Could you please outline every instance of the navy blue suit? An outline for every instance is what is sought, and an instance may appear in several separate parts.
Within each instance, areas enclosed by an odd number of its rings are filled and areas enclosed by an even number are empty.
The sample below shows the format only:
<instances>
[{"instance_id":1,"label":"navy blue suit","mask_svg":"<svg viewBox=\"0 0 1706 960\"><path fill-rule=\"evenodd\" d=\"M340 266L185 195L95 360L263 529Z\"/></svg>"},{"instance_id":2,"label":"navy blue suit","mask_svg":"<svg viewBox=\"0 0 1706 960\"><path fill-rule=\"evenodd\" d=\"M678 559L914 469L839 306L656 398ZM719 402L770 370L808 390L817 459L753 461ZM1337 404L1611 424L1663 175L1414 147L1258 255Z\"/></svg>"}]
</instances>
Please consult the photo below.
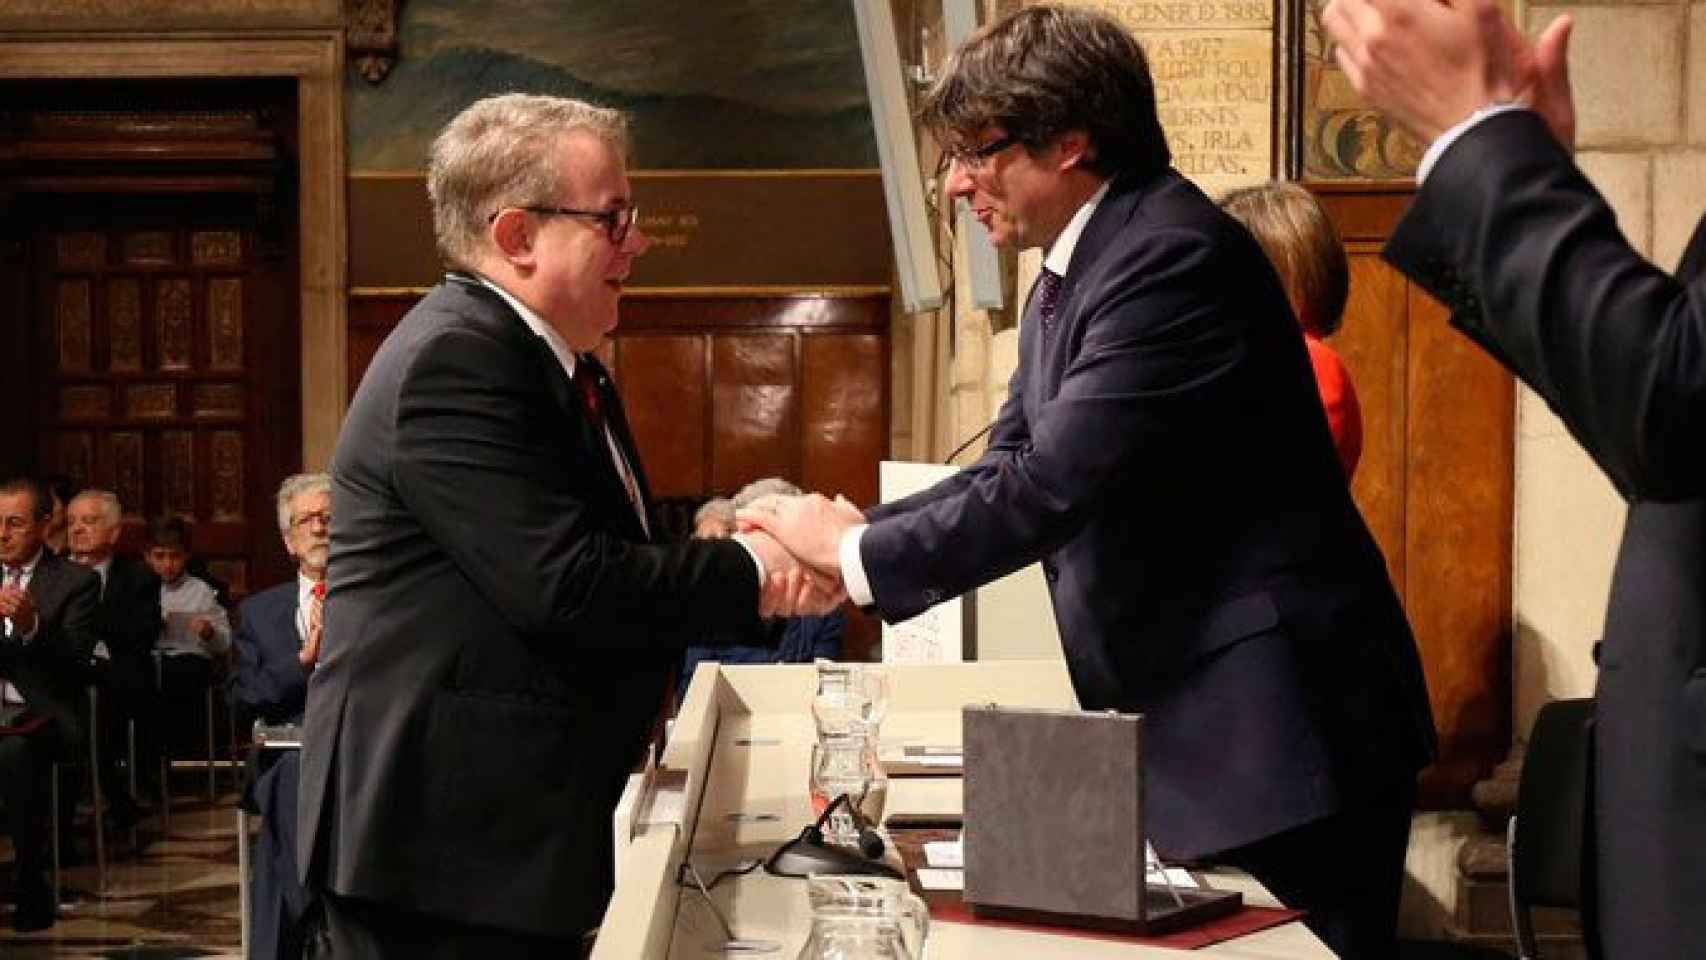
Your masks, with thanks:
<instances>
[{"instance_id":1,"label":"navy blue suit","mask_svg":"<svg viewBox=\"0 0 1706 960\"><path fill-rule=\"evenodd\" d=\"M300 756L296 751L282 751L274 757L259 757L259 772L244 798L249 809L262 817L262 829L257 843L251 933L252 956L257 960L301 957L305 938L302 923L311 898L298 877L295 855ZM239 626L232 641L239 661L231 683L234 699L257 717L270 724L301 722L306 696L308 675L297 658L301 638L296 625L298 582L294 579L256 594L241 605Z\"/></svg>"},{"instance_id":2,"label":"navy blue suit","mask_svg":"<svg viewBox=\"0 0 1706 960\"><path fill-rule=\"evenodd\" d=\"M1606 956L1658 960L1701 956L1706 946L1706 711L1706 428L1706 220L1699 225L1674 279L1630 248L1609 207L1534 113L1515 110L1481 122L1445 151L1387 245L1386 258L1453 309L1452 323L1542 395L1629 503L1608 608L1596 690L1595 817L1600 931Z\"/></svg>"},{"instance_id":3,"label":"navy blue suit","mask_svg":"<svg viewBox=\"0 0 1706 960\"><path fill-rule=\"evenodd\" d=\"M984 458L925 492L871 510L860 553L881 615L894 622L1032 562L1041 561L1080 705L1145 714L1146 827L1162 855L1194 858L1220 854L1377 803L1393 811L1373 883L1387 884L1395 915L1402 851L1416 771L1434 756L1435 736L1417 651L1380 554L1350 496L1319 401L1305 347L1276 276L1251 236L1170 169L1150 179L1116 178L1075 246L1049 332L1040 330L1034 297L1020 334L1020 360ZM1311 885L1331 884L1343 861L1290 864L1296 883L1257 873L1309 907Z\"/></svg>"}]
</instances>

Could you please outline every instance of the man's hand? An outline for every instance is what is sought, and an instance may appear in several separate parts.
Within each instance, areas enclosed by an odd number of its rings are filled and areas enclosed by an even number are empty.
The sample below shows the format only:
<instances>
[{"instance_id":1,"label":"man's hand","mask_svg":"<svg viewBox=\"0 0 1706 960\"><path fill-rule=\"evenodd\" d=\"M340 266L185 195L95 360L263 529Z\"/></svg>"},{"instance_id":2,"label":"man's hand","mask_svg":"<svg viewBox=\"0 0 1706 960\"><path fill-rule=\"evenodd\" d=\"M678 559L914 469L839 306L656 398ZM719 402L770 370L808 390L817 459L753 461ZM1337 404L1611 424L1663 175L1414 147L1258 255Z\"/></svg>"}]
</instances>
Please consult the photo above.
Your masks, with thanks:
<instances>
[{"instance_id":1,"label":"man's hand","mask_svg":"<svg viewBox=\"0 0 1706 960\"><path fill-rule=\"evenodd\" d=\"M743 530L761 530L773 537L802 563L825 575L840 579L840 542L846 530L865 521L860 510L841 497L832 502L818 493L801 496L773 496L760 499L737 513L737 522Z\"/></svg>"},{"instance_id":2,"label":"man's hand","mask_svg":"<svg viewBox=\"0 0 1706 960\"><path fill-rule=\"evenodd\" d=\"M1510 23L1495 0L1330 0L1322 14L1322 23L1336 44L1333 55L1356 90L1373 106L1390 114L1426 144L1483 107L1500 102L1531 102L1541 97L1556 112L1556 76L1541 87L1535 52ZM1561 58L1567 24L1554 52ZM1568 105L1568 83L1563 78L1562 95ZM1550 124L1554 119L1534 103Z\"/></svg>"},{"instance_id":3,"label":"man's hand","mask_svg":"<svg viewBox=\"0 0 1706 960\"><path fill-rule=\"evenodd\" d=\"M1574 152L1575 118L1572 93L1568 72L1567 47L1574 21L1568 13L1555 18L1540 35L1533 48L1535 79L1524 95L1524 101L1541 116L1559 143L1569 152Z\"/></svg>"},{"instance_id":4,"label":"man's hand","mask_svg":"<svg viewBox=\"0 0 1706 960\"><path fill-rule=\"evenodd\" d=\"M760 586L759 611L762 617L784 617L827 614L845 600L845 592L838 580L803 566L771 536L759 530L752 529L734 535L760 558L766 572L766 581Z\"/></svg>"},{"instance_id":5,"label":"man's hand","mask_svg":"<svg viewBox=\"0 0 1706 960\"><path fill-rule=\"evenodd\" d=\"M36 609L32 599L26 590L18 587L8 587L0 590L0 617L12 619L15 636L21 637L31 634L36 628L38 619Z\"/></svg>"},{"instance_id":6,"label":"man's hand","mask_svg":"<svg viewBox=\"0 0 1706 960\"><path fill-rule=\"evenodd\" d=\"M323 634L323 621L324 601L322 597L311 594L308 612L307 627L305 641L298 654L300 664L306 669L316 666L320 651Z\"/></svg>"}]
</instances>

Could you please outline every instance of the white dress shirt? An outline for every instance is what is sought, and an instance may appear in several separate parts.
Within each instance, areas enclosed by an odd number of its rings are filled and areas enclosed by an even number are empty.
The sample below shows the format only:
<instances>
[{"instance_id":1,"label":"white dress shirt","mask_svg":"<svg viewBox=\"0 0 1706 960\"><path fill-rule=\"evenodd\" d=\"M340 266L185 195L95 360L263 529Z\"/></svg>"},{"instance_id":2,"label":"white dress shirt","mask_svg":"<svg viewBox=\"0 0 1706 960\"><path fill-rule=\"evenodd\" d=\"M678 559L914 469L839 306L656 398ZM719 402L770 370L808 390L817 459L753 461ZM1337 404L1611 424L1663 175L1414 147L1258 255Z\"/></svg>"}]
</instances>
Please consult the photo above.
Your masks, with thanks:
<instances>
[{"instance_id":1,"label":"white dress shirt","mask_svg":"<svg viewBox=\"0 0 1706 960\"><path fill-rule=\"evenodd\" d=\"M1419 188L1444 152L1466 132L1487 119L1509 111L1529 108L1521 104L1510 102L1494 102L1476 110L1471 115L1445 131L1429 146L1418 164L1416 179Z\"/></svg>"},{"instance_id":2,"label":"white dress shirt","mask_svg":"<svg viewBox=\"0 0 1706 960\"><path fill-rule=\"evenodd\" d=\"M1109 191L1110 181L1105 183L1078 209L1045 253L1043 268L1065 279L1073 254L1084 230L1097 207ZM869 606L874 599L862 561L860 543L868 524L859 524L847 529L840 540L838 553L842 577L849 598L858 606Z\"/></svg>"},{"instance_id":3,"label":"white dress shirt","mask_svg":"<svg viewBox=\"0 0 1706 960\"><path fill-rule=\"evenodd\" d=\"M310 607L313 601L313 593L315 585L321 582L314 580L299 572L298 577L298 591L296 615L296 625L299 637L299 648L306 644L308 633Z\"/></svg>"}]
</instances>

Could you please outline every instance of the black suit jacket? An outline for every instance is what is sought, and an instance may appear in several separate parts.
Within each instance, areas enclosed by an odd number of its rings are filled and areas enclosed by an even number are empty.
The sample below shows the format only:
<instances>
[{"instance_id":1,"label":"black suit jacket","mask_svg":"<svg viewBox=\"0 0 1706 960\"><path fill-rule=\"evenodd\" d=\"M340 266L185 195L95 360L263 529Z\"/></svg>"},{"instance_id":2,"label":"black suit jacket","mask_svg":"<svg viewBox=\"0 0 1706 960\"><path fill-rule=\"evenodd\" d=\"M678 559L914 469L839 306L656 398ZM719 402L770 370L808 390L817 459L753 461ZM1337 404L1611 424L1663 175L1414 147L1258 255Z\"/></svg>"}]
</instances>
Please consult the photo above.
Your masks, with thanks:
<instances>
[{"instance_id":1,"label":"black suit jacket","mask_svg":"<svg viewBox=\"0 0 1706 960\"><path fill-rule=\"evenodd\" d=\"M88 654L96 639L94 632L96 600L100 581L95 573L44 551L27 587L38 613L38 630L28 644L0 640L0 677L11 681L23 695L30 711L49 718L48 734L57 739L60 749L68 749L82 740L87 731L84 688L89 678Z\"/></svg>"},{"instance_id":2,"label":"black suit jacket","mask_svg":"<svg viewBox=\"0 0 1706 960\"><path fill-rule=\"evenodd\" d=\"M599 922L612 882L611 814L690 635L754 622L758 584L754 564L739 544L725 540L649 545L611 461L608 444L550 350L493 291L475 282L451 278L414 308L379 350L351 404L332 463L334 520L323 658L310 683L302 770L300 852L306 878L341 894L387 902L465 922L554 936L574 936ZM618 400L605 377L603 407L637 468Z\"/></svg>"},{"instance_id":3,"label":"black suit jacket","mask_svg":"<svg viewBox=\"0 0 1706 960\"><path fill-rule=\"evenodd\" d=\"M1532 112L1519 111L1493 117L1474 127L1444 153L1388 244L1386 258L1453 309L1452 323L1508 366L1547 401L1630 503L1607 615L1597 686L1596 814L1600 924L1608 957L1698 958L1706 941L1706 726L1706 481L1706 279L1698 275L1703 237L1697 228L1681 279L1665 275L1628 246L1610 209Z\"/></svg>"},{"instance_id":4,"label":"black suit jacket","mask_svg":"<svg viewBox=\"0 0 1706 960\"><path fill-rule=\"evenodd\" d=\"M1434 734L1417 652L1377 548L1351 500L1318 397L1304 343L1274 272L1250 236L1188 182L1170 170L1148 181L1116 180L1085 227L1065 277L1053 330L1044 334L1033 312L1020 329L1020 360L985 456L967 470L911 498L875 508L860 549L877 605L891 622L1040 559L1081 706L1145 713L1146 826L1163 854L1193 858L1227 850L1330 814L1374 791L1408 779L1433 755Z\"/></svg>"},{"instance_id":5,"label":"black suit jacket","mask_svg":"<svg viewBox=\"0 0 1706 960\"><path fill-rule=\"evenodd\" d=\"M155 673L151 654L157 645L163 626L160 602L160 580L141 559L125 555L116 555L112 558L95 612L97 637L105 641L112 658L112 669L135 672L152 687Z\"/></svg>"},{"instance_id":6,"label":"black suit jacket","mask_svg":"<svg viewBox=\"0 0 1706 960\"><path fill-rule=\"evenodd\" d=\"M302 644L296 623L298 604L298 581L294 579L252 595L240 606L240 623L232 641L238 662L231 684L235 699L265 722L271 724L298 722L302 718L307 694L308 674L297 657Z\"/></svg>"}]
</instances>

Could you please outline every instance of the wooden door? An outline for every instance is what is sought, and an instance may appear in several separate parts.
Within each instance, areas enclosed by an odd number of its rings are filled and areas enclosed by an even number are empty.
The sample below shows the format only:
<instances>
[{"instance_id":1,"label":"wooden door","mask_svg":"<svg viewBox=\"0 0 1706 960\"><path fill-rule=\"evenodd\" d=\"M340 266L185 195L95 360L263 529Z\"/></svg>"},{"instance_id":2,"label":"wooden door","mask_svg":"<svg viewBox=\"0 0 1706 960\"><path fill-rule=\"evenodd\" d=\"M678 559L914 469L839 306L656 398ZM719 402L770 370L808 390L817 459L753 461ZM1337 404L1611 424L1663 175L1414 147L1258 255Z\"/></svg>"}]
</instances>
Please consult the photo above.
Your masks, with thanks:
<instances>
[{"instance_id":1,"label":"wooden door","mask_svg":"<svg viewBox=\"0 0 1706 960\"><path fill-rule=\"evenodd\" d=\"M111 489L125 506L125 548L139 548L146 518L169 515L193 521L195 549L238 595L286 576L270 493L282 476L298 468L300 444L295 284L287 258L257 231L254 199L238 196L32 194L18 210L29 229L26 287L34 339L37 463L43 473L63 473L79 485Z\"/></svg>"},{"instance_id":2,"label":"wooden door","mask_svg":"<svg viewBox=\"0 0 1706 960\"><path fill-rule=\"evenodd\" d=\"M1440 745L1440 758L1421 778L1422 803L1434 807L1468 807L1469 788L1506 757L1510 744L1511 538L1514 497L1514 380L1497 363L1449 326L1446 309L1381 260L1380 251L1413 193L1408 184L1312 184L1343 237L1350 263L1351 289L1344 327L1332 340L1351 373L1360 400L1365 432L1362 460L1352 486L1356 500L1381 547L1421 649Z\"/></svg>"}]
</instances>

